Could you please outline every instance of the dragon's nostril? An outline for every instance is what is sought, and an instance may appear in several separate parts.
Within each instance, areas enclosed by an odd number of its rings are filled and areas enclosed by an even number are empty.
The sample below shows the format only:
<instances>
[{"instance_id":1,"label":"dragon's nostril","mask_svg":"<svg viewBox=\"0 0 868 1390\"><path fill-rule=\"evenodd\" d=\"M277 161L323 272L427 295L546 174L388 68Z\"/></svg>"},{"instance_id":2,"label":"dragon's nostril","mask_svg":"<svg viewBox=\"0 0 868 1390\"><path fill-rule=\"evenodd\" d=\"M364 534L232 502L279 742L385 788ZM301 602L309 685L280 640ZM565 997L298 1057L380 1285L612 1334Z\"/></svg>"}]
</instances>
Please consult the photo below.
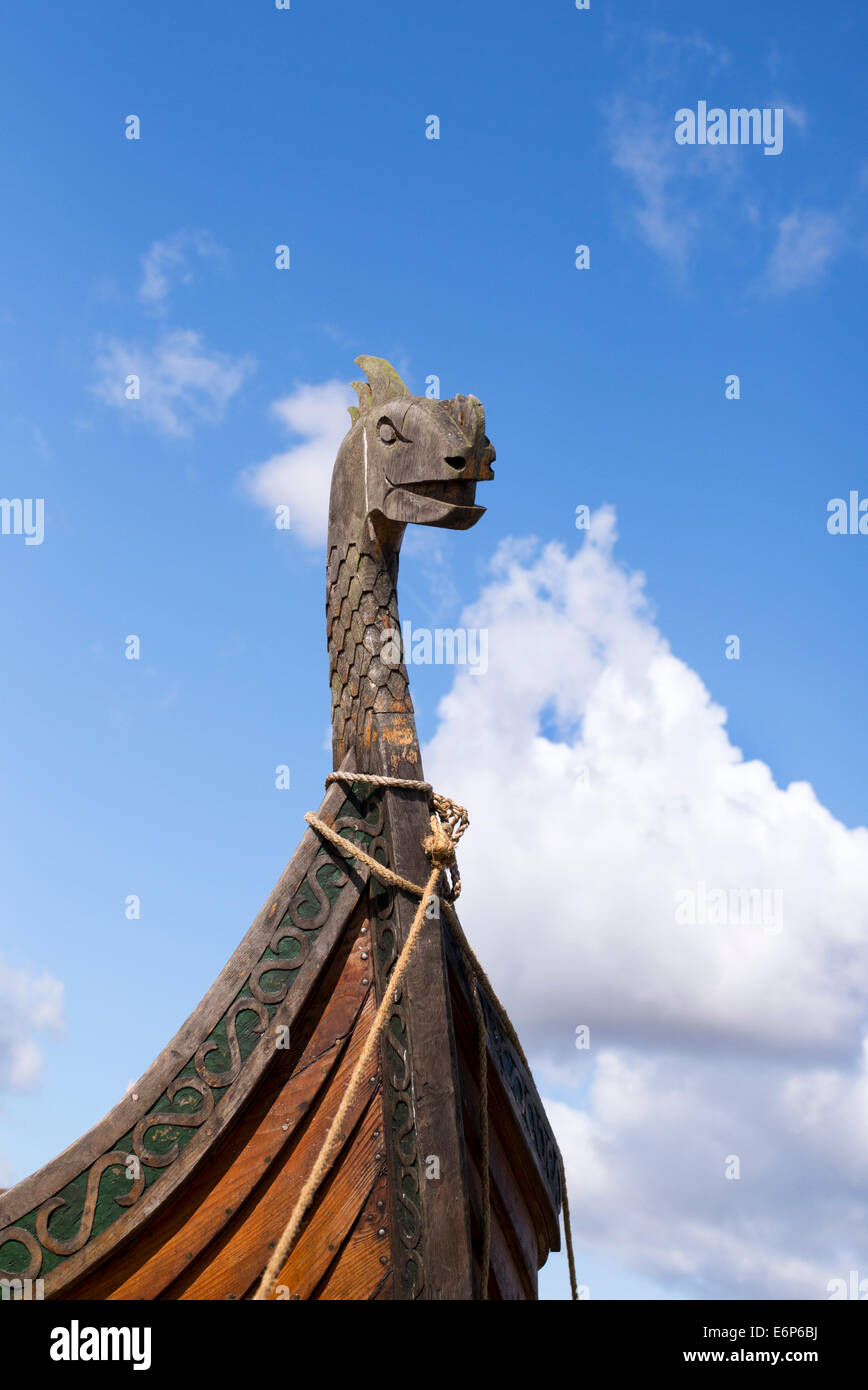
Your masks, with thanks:
<instances>
[{"instance_id":1,"label":"dragon's nostril","mask_svg":"<svg viewBox=\"0 0 868 1390\"><path fill-rule=\"evenodd\" d=\"M466 459L462 456L446 456L445 461L448 465L457 471L460 471L464 469L466 465Z\"/></svg>"}]
</instances>

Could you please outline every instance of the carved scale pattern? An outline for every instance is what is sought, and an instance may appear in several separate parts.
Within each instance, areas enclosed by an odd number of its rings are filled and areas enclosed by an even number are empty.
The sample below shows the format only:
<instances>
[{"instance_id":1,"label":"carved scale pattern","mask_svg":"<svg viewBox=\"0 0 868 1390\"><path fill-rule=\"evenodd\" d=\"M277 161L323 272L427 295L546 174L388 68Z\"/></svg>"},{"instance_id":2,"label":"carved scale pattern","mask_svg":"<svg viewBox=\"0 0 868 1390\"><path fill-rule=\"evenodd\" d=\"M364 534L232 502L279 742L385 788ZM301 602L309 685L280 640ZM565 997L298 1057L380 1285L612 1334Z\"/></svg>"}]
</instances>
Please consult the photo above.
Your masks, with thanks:
<instances>
[{"instance_id":1,"label":"carved scale pattern","mask_svg":"<svg viewBox=\"0 0 868 1390\"><path fill-rule=\"evenodd\" d=\"M407 673L403 662L387 663L381 659L384 631L399 631L397 596L398 557L394 555L387 561L378 546L352 543L331 545L327 565L326 621L330 664L334 766L340 767L347 750L371 746L373 714L387 712L413 713Z\"/></svg>"},{"instance_id":2,"label":"carved scale pattern","mask_svg":"<svg viewBox=\"0 0 868 1390\"><path fill-rule=\"evenodd\" d=\"M120 1217L173 1164L198 1129L232 1090L247 1060L266 1033L274 1014L288 996L297 972L330 915L332 905L347 878L326 847L313 860L288 909L231 1005L172 1081L146 1117L58 1193L0 1232L0 1276L32 1278L44 1276ZM382 831L382 812L375 806L360 818L358 802L350 796L342 807L335 828L356 830L362 844Z\"/></svg>"}]
</instances>

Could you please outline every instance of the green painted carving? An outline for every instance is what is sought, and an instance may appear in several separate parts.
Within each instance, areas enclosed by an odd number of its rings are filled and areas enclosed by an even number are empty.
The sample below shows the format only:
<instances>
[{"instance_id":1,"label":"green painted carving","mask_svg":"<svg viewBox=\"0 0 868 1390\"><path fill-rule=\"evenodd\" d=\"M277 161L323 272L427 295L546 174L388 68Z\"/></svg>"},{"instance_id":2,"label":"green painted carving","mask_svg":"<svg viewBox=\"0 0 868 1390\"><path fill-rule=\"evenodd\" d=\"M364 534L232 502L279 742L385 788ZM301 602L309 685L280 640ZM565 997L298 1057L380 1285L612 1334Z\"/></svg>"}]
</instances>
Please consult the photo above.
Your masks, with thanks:
<instances>
[{"instance_id":1,"label":"green painted carving","mask_svg":"<svg viewBox=\"0 0 868 1390\"><path fill-rule=\"evenodd\" d=\"M46 1202L17 1221L13 1230L25 1233L23 1242L10 1231L0 1242L0 1275L45 1277L73 1253L48 1248L45 1232L53 1246L72 1242L79 1249L112 1224L171 1168L209 1114L225 1100L292 988L298 970L324 926L347 876L326 847L320 851L266 947L227 1011L183 1066L143 1120L112 1146L120 1161L111 1164L104 1155ZM381 812L365 800L360 788L352 789L340 809L336 823L363 848L369 849L382 825ZM138 1183L128 1178L122 1158L139 1156L141 1177ZM87 1208L90 1186L92 1209Z\"/></svg>"}]
</instances>

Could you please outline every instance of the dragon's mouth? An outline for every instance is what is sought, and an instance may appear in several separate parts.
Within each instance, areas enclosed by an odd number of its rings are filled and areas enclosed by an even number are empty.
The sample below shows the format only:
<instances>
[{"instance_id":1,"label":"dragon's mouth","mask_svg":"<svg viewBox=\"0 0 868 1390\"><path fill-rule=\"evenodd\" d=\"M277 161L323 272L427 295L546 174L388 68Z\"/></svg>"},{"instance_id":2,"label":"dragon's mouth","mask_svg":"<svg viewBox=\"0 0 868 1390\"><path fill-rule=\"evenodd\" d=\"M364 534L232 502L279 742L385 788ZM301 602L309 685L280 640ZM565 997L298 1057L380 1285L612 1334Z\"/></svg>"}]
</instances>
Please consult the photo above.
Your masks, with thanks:
<instances>
[{"instance_id":1,"label":"dragon's mouth","mask_svg":"<svg viewBox=\"0 0 868 1390\"><path fill-rule=\"evenodd\" d=\"M475 501L476 481L450 480L400 484L402 489L415 495L454 506L473 506Z\"/></svg>"},{"instance_id":2,"label":"dragon's mouth","mask_svg":"<svg viewBox=\"0 0 868 1390\"><path fill-rule=\"evenodd\" d=\"M475 505L476 480L453 479L396 483L387 477L388 489L384 504L384 514L393 520L462 530L473 526L485 512L485 508Z\"/></svg>"}]
</instances>

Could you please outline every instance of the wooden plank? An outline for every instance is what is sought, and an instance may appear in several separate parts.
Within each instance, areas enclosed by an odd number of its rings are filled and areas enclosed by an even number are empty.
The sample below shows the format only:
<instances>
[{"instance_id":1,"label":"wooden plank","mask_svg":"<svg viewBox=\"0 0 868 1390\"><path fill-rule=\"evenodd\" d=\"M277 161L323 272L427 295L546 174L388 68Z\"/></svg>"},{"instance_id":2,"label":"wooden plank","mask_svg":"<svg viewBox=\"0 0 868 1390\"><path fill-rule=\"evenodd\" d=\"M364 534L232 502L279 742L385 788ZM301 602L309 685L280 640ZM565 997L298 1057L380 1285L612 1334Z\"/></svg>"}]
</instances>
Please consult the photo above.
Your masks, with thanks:
<instances>
[{"instance_id":1,"label":"wooden plank","mask_svg":"<svg viewBox=\"0 0 868 1390\"><path fill-rule=\"evenodd\" d=\"M391 1279L388 1231L386 1224L388 1217L388 1187L387 1174L383 1166L365 1205L347 1242L325 1280L316 1291L316 1299L323 1301L352 1300L380 1298L387 1277Z\"/></svg>"},{"instance_id":2,"label":"wooden plank","mask_svg":"<svg viewBox=\"0 0 868 1390\"><path fill-rule=\"evenodd\" d=\"M333 1115L343 1095L376 1009L371 989L332 1082L300 1132L295 1144L278 1156L245 1205L208 1249L166 1290L165 1297L187 1299L242 1298L260 1275L294 1206L299 1193L321 1147ZM347 1116L348 1136L366 1109L371 1095L379 1084L378 1075L369 1089L363 1089Z\"/></svg>"},{"instance_id":3,"label":"wooden plank","mask_svg":"<svg viewBox=\"0 0 868 1390\"><path fill-rule=\"evenodd\" d=\"M320 1193L313 1209L306 1219L294 1249L278 1275L274 1297L287 1297L303 1300L310 1299L319 1285L342 1257L342 1247L366 1209L378 1177L385 1177L382 1096L379 1091L372 1097L351 1141L331 1175L328 1184ZM385 1252L389 1249L387 1218L372 1228L379 1250ZM358 1251L362 1258L359 1264L369 1263L369 1251L361 1246ZM376 1262L374 1286L386 1271ZM366 1298L368 1293L350 1290L344 1297ZM382 1230L383 1236L377 1237L377 1230Z\"/></svg>"},{"instance_id":4,"label":"wooden plank","mask_svg":"<svg viewBox=\"0 0 868 1390\"><path fill-rule=\"evenodd\" d=\"M182 1275L231 1222L267 1169L291 1140L292 1130L327 1083L340 1057L341 1047L337 1045L272 1095L267 1113L259 1119L254 1130L232 1146L226 1158L222 1149L215 1154L199 1181L188 1186L166 1212L149 1224L142 1237L61 1295L73 1299L154 1299L163 1296L166 1289ZM282 1130L286 1115L292 1116L289 1133Z\"/></svg>"},{"instance_id":5,"label":"wooden plank","mask_svg":"<svg viewBox=\"0 0 868 1390\"><path fill-rule=\"evenodd\" d=\"M538 1265L543 1264L550 1250L560 1249L558 1214L550 1188L544 1181L540 1160L521 1116L515 1094L508 1088L492 1044L491 1031L487 1026L489 1110L496 1123L506 1151L512 1156L512 1166L536 1228L539 1250ZM477 1049L477 1023L462 965L450 930L448 942L451 994L455 1027L467 1055L475 1057ZM515 1085L525 1087L532 1079L523 1067ZM537 1096L535 1113L544 1114Z\"/></svg>"},{"instance_id":6,"label":"wooden plank","mask_svg":"<svg viewBox=\"0 0 868 1390\"><path fill-rule=\"evenodd\" d=\"M394 1272L390 1271L381 1285L372 1296L372 1301L389 1301L395 1298L394 1289Z\"/></svg>"},{"instance_id":7,"label":"wooden plank","mask_svg":"<svg viewBox=\"0 0 868 1390\"><path fill-rule=\"evenodd\" d=\"M501 1209L496 1202L492 1200L490 1228L491 1233L489 1295L492 1296L492 1280L496 1285L496 1296L505 1301L535 1301L537 1296L535 1274L530 1278L524 1263L515 1253L504 1233ZM469 1181L471 1220L475 1253L482 1250L482 1195L481 1176L474 1157L469 1154L467 1165ZM477 1287L479 1280L479 1266L477 1258Z\"/></svg>"},{"instance_id":8,"label":"wooden plank","mask_svg":"<svg viewBox=\"0 0 868 1390\"><path fill-rule=\"evenodd\" d=\"M233 1217L282 1150L295 1142L295 1133L331 1077L371 987L370 963L361 956L370 952L365 911L357 909L338 958L333 963L310 1012L318 1015L302 1046L284 1054L287 1077L276 1076L272 1085L264 1087L225 1145L198 1180L182 1193L167 1220L153 1222L141 1239L69 1293L72 1298L157 1298L172 1280L178 1278Z\"/></svg>"},{"instance_id":9,"label":"wooden plank","mask_svg":"<svg viewBox=\"0 0 868 1390\"><path fill-rule=\"evenodd\" d=\"M505 1148L495 1115L489 1114L489 1167L491 1178L492 1200L499 1207L501 1224L512 1246L515 1261L524 1267L529 1286L535 1289L537 1270L545 1256L540 1256L537 1232L513 1166L513 1157ZM459 1059L466 1140L477 1168L482 1168L478 1081L475 1073L476 1057L470 1062L459 1039Z\"/></svg>"}]
</instances>

